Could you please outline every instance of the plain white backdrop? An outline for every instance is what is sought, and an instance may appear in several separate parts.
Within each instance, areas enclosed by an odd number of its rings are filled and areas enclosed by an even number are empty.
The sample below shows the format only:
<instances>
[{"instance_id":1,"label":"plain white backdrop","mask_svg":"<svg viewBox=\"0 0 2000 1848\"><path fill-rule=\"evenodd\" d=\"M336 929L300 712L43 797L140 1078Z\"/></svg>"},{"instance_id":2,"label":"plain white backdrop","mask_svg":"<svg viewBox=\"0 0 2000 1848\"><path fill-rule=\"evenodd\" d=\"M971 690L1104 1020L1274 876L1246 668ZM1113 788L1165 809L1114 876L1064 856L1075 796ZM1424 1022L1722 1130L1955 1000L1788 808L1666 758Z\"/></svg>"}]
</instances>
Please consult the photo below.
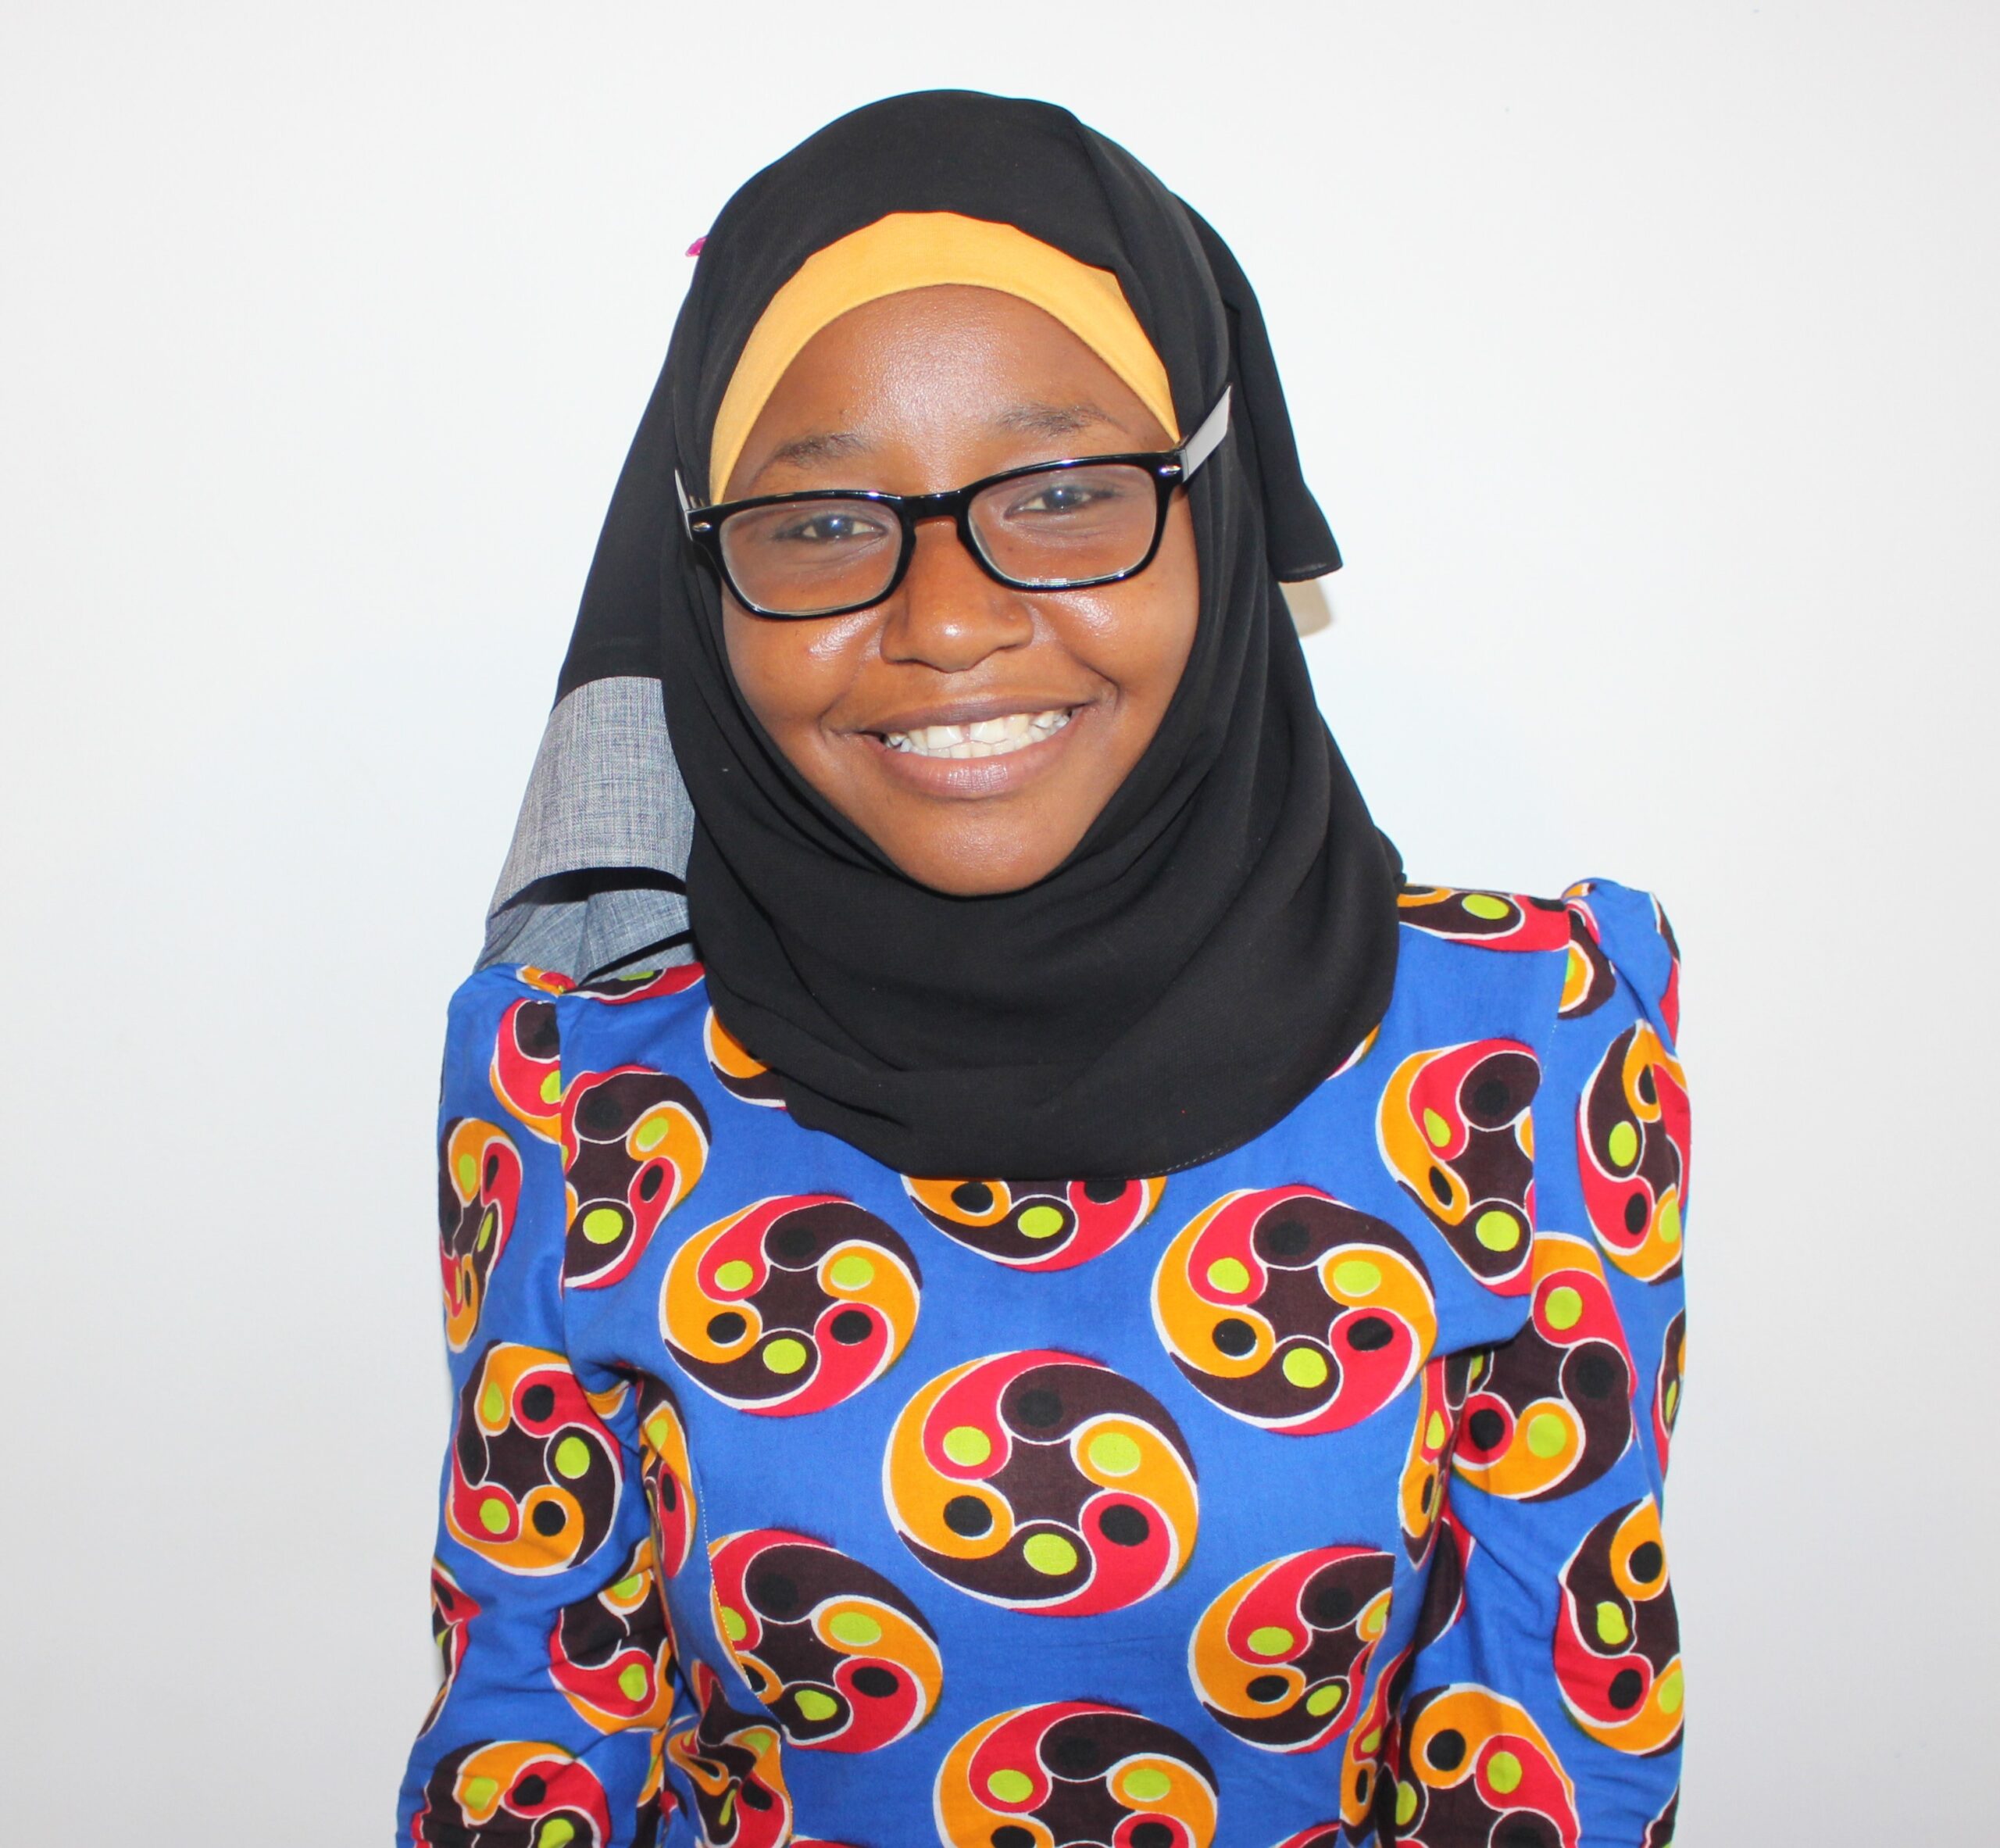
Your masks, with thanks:
<instances>
[{"instance_id":1,"label":"plain white backdrop","mask_svg":"<svg viewBox=\"0 0 2000 1848\"><path fill-rule=\"evenodd\" d=\"M1690 1389L1667 1511L1692 1684L1683 1841L1697 1848L1990 1839L1993 1596L1995 641L2000 499L2000 13L1983 4L1420 4L659 5L34 5L0 4L0 849L6 897L0 1743L9 1841L386 1844L402 1757L434 1685L424 1600L448 1405L436 1292L432 1117L444 1002L470 963L604 507L685 284L684 248L741 179L840 110L938 82L1050 96L1127 144L1223 230L1261 291L1313 482L1349 556L1309 646L1326 711L1414 877L1549 891L1593 872L1658 889L1679 928L1695 1102Z\"/></svg>"}]
</instances>

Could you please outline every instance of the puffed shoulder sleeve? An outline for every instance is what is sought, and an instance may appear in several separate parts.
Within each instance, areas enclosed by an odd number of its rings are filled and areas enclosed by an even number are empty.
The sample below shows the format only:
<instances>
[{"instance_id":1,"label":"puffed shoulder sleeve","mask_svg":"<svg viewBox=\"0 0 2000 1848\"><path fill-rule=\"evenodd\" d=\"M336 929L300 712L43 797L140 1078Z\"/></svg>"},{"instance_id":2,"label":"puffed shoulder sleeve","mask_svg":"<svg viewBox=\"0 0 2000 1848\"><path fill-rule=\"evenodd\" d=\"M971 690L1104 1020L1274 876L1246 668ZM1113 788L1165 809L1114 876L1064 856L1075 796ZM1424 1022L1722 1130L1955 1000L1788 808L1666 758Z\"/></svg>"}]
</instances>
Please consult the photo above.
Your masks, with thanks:
<instances>
[{"instance_id":1,"label":"puffed shoulder sleeve","mask_svg":"<svg viewBox=\"0 0 2000 1848\"><path fill-rule=\"evenodd\" d=\"M1683 1387L1685 1342L1682 1253L1688 1218L1690 1110L1678 1052L1678 956L1664 913L1648 895L1599 880L1571 888L1566 974L1534 1110L1535 1228L1528 1322L1504 1346L1452 1358L1456 1414L1448 1490L1412 1652L1397 1669L1390 1746L1375 1805L1381 1837L1442 1848L1532 1843L1546 1848L1662 1848L1673 1839L1683 1714L1684 1676L1661 1509L1669 1450Z\"/></svg>"},{"instance_id":2,"label":"puffed shoulder sleeve","mask_svg":"<svg viewBox=\"0 0 2000 1848\"><path fill-rule=\"evenodd\" d=\"M660 1832L661 1743L682 1693L657 1578L641 1473L636 1389L629 1380L573 1362L566 1338L561 1278L566 1214L562 1142L562 978L491 968L463 985L450 1008L438 1135L440 1262L453 1407L432 1584L434 1632L444 1679L412 1751L401 1795L398 1841L406 1848L485 1843L588 1848L643 1848Z\"/></svg>"}]
</instances>

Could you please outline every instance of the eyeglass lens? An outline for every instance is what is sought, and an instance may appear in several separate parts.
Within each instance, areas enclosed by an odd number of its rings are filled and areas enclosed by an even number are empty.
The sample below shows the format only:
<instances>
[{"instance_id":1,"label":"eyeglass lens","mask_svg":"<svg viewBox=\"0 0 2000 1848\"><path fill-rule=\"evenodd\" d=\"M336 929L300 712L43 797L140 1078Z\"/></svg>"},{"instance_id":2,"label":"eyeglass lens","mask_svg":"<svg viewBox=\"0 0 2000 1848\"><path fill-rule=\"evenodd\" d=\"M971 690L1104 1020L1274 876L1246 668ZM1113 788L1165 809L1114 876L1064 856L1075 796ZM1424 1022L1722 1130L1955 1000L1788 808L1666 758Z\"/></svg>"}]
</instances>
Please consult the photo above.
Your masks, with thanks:
<instances>
[{"instance_id":1,"label":"eyeglass lens","mask_svg":"<svg viewBox=\"0 0 2000 1848\"><path fill-rule=\"evenodd\" d=\"M968 515L973 539L987 562L1004 577L1023 587L1054 589L1116 576L1140 565L1154 544L1160 509L1155 479L1145 467L1129 463L1085 463L997 482L973 497ZM802 616L866 605L887 594L900 555L902 533L894 509L865 499L830 499L784 502L739 511L725 520L719 537L731 580L746 601L767 611Z\"/></svg>"}]
</instances>

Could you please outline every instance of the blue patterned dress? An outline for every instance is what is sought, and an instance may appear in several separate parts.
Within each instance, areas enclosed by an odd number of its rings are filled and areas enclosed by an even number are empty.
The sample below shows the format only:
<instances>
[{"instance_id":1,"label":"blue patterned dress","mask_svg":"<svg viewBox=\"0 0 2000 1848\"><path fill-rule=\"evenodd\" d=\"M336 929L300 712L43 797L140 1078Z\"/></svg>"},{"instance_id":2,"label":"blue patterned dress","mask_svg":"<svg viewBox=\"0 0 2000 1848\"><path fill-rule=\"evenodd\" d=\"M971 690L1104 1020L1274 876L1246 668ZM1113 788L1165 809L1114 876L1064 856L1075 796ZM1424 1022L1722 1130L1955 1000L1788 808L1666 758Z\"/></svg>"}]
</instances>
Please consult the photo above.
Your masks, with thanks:
<instances>
[{"instance_id":1,"label":"blue patterned dress","mask_svg":"<svg viewBox=\"0 0 2000 1848\"><path fill-rule=\"evenodd\" d=\"M453 1000L440 1123L441 1262L455 1407L433 1589L445 1682L412 1755L400 1810L404 1843L501 1848L781 1848L788 1843L870 1848L1327 1848L1375 1840L1445 1848L1659 1848L1673 1839L1684 1683L1659 1507L1684 1353L1681 1257L1689 1149L1672 935L1648 895L1599 881L1547 902L1480 891L1408 887L1394 1000L1378 1031L1304 1103L1253 1142L1185 1171L1119 1182L909 1179L788 1116L766 1073L719 1027L694 965L582 988L534 968L482 970Z\"/></svg>"}]
</instances>

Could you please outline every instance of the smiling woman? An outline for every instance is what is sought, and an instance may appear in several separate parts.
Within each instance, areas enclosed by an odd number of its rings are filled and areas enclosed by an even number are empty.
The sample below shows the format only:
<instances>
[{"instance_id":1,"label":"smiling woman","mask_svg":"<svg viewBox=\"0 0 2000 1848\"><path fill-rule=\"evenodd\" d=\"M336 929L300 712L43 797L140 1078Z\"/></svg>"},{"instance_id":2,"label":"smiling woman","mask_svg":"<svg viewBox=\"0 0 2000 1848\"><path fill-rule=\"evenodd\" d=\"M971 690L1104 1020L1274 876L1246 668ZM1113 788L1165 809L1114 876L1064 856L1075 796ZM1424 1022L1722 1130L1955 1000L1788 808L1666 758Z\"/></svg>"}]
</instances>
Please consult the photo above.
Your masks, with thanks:
<instances>
[{"instance_id":1,"label":"smiling woman","mask_svg":"<svg viewBox=\"0 0 2000 1848\"><path fill-rule=\"evenodd\" d=\"M1441 1848L1662 1848L1673 1835L1683 1674L1658 1504L1685 1364L1680 1279L1689 1138L1672 935L1646 895L1588 881L1554 900L1405 883L1319 715L1278 587L1339 563L1303 480L1256 300L1220 238L1127 154L1046 105L930 94L860 110L747 184L711 233L606 525L484 963L454 1001L439 1141L445 1288L458 1410L435 1582L446 1685L410 1762L402 1839L541 1848L944 1843L945 1848L1329 1848L1377 1838Z\"/></svg>"}]
</instances>

